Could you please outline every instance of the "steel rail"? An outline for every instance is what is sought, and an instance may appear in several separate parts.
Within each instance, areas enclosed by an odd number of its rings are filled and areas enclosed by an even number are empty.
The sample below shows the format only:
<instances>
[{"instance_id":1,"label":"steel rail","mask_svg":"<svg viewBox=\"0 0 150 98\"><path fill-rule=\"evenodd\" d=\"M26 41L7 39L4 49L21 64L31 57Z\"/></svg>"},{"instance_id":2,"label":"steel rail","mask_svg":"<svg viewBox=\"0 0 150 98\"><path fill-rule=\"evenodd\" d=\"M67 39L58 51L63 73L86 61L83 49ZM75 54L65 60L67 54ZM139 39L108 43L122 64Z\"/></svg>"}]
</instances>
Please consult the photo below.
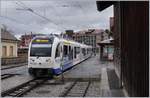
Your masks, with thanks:
<instances>
[{"instance_id":1,"label":"steel rail","mask_svg":"<svg viewBox=\"0 0 150 98\"><path fill-rule=\"evenodd\" d=\"M20 97L24 95L24 94L37 87L38 85L39 87L41 83L42 84L48 79L44 78L46 79L42 79L36 78L37 79L33 79L24 83L13 88L7 90L1 93L1 96L4 97Z\"/></svg>"},{"instance_id":2,"label":"steel rail","mask_svg":"<svg viewBox=\"0 0 150 98\"><path fill-rule=\"evenodd\" d=\"M1 75L1 77L2 81L4 79L6 79L15 75L8 74L5 74Z\"/></svg>"},{"instance_id":3,"label":"steel rail","mask_svg":"<svg viewBox=\"0 0 150 98\"><path fill-rule=\"evenodd\" d=\"M85 97L89 87L91 83L91 81L89 81L84 93L82 97Z\"/></svg>"},{"instance_id":4,"label":"steel rail","mask_svg":"<svg viewBox=\"0 0 150 98\"><path fill-rule=\"evenodd\" d=\"M85 83L85 87L81 88L83 87L79 87L81 86L77 84L81 84L80 83L82 81L73 81L75 82L71 85L70 86L64 93L63 91L63 95L62 93L59 97L85 97L89 87L91 83L91 81L86 81ZM80 91L81 92L76 92L76 91ZM84 83L83 80L82 83ZM87 84L86 85L86 83L87 83ZM78 83L78 82L79 82L79 83Z\"/></svg>"},{"instance_id":5,"label":"steel rail","mask_svg":"<svg viewBox=\"0 0 150 98\"><path fill-rule=\"evenodd\" d=\"M60 97L66 97L73 87L76 85L77 81L76 81L73 83L72 84L64 93L59 96Z\"/></svg>"},{"instance_id":6,"label":"steel rail","mask_svg":"<svg viewBox=\"0 0 150 98\"><path fill-rule=\"evenodd\" d=\"M10 66L5 68L1 68L1 70L12 69L10 68L22 67L26 65L27 65L27 63L23 63L18 65L12 66Z\"/></svg>"},{"instance_id":7,"label":"steel rail","mask_svg":"<svg viewBox=\"0 0 150 98\"><path fill-rule=\"evenodd\" d=\"M1 76L1 80L6 79L12 77L16 75L21 75L19 74L2 74Z\"/></svg>"}]
</instances>

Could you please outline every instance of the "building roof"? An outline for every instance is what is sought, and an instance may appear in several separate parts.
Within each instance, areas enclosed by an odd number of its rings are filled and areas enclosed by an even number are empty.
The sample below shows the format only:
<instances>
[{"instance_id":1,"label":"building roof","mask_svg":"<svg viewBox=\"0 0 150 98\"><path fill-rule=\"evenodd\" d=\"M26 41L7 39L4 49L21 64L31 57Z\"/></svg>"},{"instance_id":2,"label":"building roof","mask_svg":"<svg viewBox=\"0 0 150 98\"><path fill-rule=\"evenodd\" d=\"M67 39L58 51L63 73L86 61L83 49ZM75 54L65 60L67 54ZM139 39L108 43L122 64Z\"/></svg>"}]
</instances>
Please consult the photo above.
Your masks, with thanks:
<instances>
[{"instance_id":1,"label":"building roof","mask_svg":"<svg viewBox=\"0 0 150 98\"><path fill-rule=\"evenodd\" d=\"M103 11L103 10L117 2L118 1L99 1L95 2L97 3L97 10L99 11Z\"/></svg>"},{"instance_id":2,"label":"building roof","mask_svg":"<svg viewBox=\"0 0 150 98\"><path fill-rule=\"evenodd\" d=\"M114 39L112 38L104 40L99 43L96 43L101 46L102 45L113 45L113 43Z\"/></svg>"},{"instance_id":3,"label":"building roof","mask_svg":"<svg viewBox=\"0 0 150 98\"><path fill-rule=\"evenodd\" d=\"M4 32L3 30L1 33L1 39L4 40L9 40L18 41L16 37L11 34L10 32L6 31Z\"/></svg>"},{"instance_id":4,"label":"building roof","mask_svg":"<svg viewBox=\"0 0 150 98\"><path fill-rule=\"evenodd\" d=\"M115 39L111 38L109 39L107 39L100 42L102 43L110 43Z\"/></svg>"},{"instance_id":5,"label":"building roof","mask_svg":"<svg viewBox=\"0 0 150 98\"><path fill-rule=\"evenodd\" d=\"M86 30L75 32L74 35L80 35L78 36L88 34L91 35L101 34L100 33L105 31L102 29L93 29L93 31L88 30L87 32Z\"/></svg>"}]
</instances>

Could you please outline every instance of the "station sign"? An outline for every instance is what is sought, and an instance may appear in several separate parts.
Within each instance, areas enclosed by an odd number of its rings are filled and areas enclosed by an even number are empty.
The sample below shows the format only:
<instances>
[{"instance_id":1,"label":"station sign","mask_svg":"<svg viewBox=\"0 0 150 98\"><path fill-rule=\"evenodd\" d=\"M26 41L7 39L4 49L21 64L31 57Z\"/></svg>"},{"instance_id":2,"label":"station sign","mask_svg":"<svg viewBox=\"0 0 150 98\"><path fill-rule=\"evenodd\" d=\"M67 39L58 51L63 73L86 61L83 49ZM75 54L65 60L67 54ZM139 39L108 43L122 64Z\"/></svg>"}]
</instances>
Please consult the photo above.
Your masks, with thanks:
<instances>
[{"instance_id":1,"label":"station sign","mask_svg":"<svg viewBox=\"0 0 150 98\"><path fill-rule=\"evenodd\" d=\"M32 44L52 44L52 41L49 39L36 39L32 41Z\"/></svg>"},{"instance_id":2,"label":"station sign","mask_svg":"<svg viewBox=\"0 0 150 98\"><path fill-rule=\"evenodd\" d=\"M67 44L71 44L72 43L68 41L64 41L64 44L69 45Z\"/></svg>"},{"instance_id":3,"label":"station sign","mask_svg":"<svg viewBox=\"0 0 150 98\"><path fill-rule=\"evenodd\" d=\"M42 43L49 42L49 40L43 39L38 39L34 41Z\"/></svg>"}]
</instances>

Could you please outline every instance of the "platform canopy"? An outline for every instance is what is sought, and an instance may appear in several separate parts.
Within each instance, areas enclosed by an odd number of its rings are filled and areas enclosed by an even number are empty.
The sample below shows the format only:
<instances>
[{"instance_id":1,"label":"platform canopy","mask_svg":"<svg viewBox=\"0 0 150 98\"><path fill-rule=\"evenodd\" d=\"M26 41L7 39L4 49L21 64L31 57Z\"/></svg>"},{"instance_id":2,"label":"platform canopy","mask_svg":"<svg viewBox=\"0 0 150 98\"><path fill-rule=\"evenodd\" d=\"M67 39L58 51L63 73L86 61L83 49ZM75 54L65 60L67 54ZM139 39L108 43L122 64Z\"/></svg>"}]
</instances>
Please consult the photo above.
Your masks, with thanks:
<instances>
[{"instance_id":1,"label":"platform canopy","mask_svg":"<svg viewBox=\"0 0 150 98\"><path fill-rule=\"evenodd\" d=\"M118 1L96 1L98 11L102 11L112 5Z\"/></svg>"},{"instance_id":2,"label":"platform canopy","mask_svg":"<svg viewBox=\"0 0 150 98\"><path fill-rule=\"evenodd\" d=\"M103 45L113 45L113 43L114 39L112 38L104 40L97 44L100 46Z\"/></svg>"}]
</instances>

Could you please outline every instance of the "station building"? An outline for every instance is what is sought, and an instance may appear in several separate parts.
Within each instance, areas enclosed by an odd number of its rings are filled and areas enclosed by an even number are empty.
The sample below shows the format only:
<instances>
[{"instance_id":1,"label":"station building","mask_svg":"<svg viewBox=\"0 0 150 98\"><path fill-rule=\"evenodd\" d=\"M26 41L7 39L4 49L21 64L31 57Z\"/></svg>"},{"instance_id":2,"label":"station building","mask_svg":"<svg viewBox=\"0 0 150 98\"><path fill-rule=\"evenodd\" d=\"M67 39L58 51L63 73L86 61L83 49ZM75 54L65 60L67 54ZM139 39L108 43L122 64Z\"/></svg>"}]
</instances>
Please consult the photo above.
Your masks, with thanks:
<instances>
[{"instance_id":1,"label":"station building","mask_svg":"<svg viewBox=\"0 0 150 98\"><path fill-rule=\"evenodd\" d=\"M18 56L17 52L18 48L17 50L18 46L16 45L18 45L18 41L17 38L16 38L8 31L2 28L1 31L1 39L2 51L2 55L1 53L3 59L4 58L10 58L17 57Z\"/></svg>"},{"instance_id":2,"label":"station building","mask_svg":"<svg viewBox=\"0 0 150 98\"><path fill-rule=\"evenodd\" d=\"M18 44L19 40L14 36L11 34L12 33L3 28L1 28L1 47L0 45L1 49L1 53L0 51L1 55L0 53L1 57L1 65L4 65L15 64L27 62L28 61L23 58L25 57L21 58L18 54Z\"/></svg>"},{"instance_id":3,"label":"station building","mask_svg":"<svg viewBox=\"0 0 150 98\"><path fill-rule=\"evenodd\" d=\"M120 82L120 87L124 87L126 90L129 96L140 97L148 97L149 95L149 55L148 57L149 51L149 24L149 1L97 1L97 5L98 11L102 11L108 7L113 5L114 11L114 30L113 34L114 38L114 60L115 70L119 78Z\"/></svg>"}]
</instances>

